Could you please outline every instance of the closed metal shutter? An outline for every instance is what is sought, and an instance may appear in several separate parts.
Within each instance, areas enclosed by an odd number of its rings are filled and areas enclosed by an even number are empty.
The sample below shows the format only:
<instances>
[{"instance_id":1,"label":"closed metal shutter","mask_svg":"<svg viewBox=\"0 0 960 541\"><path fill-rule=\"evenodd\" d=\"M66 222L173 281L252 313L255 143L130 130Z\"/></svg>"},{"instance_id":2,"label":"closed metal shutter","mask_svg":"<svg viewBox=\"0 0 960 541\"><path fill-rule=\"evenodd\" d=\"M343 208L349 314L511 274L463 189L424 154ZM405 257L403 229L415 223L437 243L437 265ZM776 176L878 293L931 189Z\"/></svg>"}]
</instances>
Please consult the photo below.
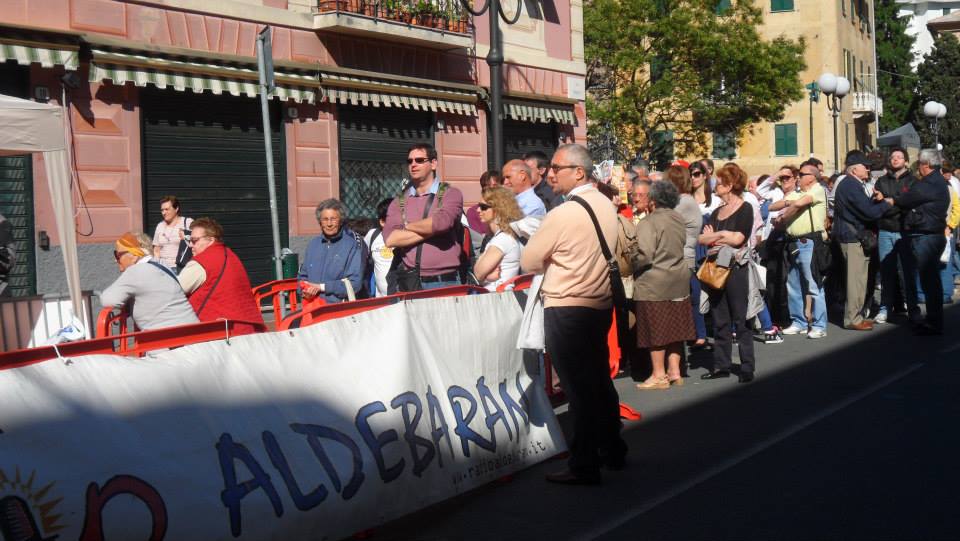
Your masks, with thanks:
<instances>
[{"instance_id":1,"label":"closed metal shutter","mask_svg":"<svg viewBox=\"0 0 960 541\"><path fill-rule=\"evenodd\" d=\"M409 147L416 143L434 143L434 113L392 108L338 106L340 173L340 196L351 218L376 218L376 205L383 199L397 195L407 174L406 159Z\"/></svg>"},{"instance_id":2,"label":"closed metal shutter","mask_svg":"<svg viewBox=\"0 0 960 541\"><path fill-rule=\"evenodd\" d=\"M544 152L550 159L558 146L559 135L557 123L528 122L505 119L503 123L504 145L504 155L505 161L522 158L526 153L537 150ZM492 130L487 129L488 168L500 170L504 164L493 164L493 151Z\"/></svg>"},{"instance_id":3,"label":"closed metal shutter","mask_svg":"<svg viewBox=\"0 0 960 541\"><path fill-rule=\"evenodd\" d=\"M152 237L156 226L162 220L159 210L161 197L175 195L181 203L181 215L191 218L207 216L217 220L224 228L225 243L235 251L246 267L251 283L255 285L275 279L272 234L260 105L257 99L146 89L141 93L143 137L144 231ZM285 152L278 103L272 103L271 119L274 168L276 179L281 241L285 247L288 243L288 224Z\"/></svg>"},{"instance_id":4,"label":"closed metal shutter","mask_svg":"<svg viewBox=\"0 0 960 541\"><path fill-rule=\"evenodd\" d=\"M36 295L36 260L34 236L34 208L32 166L32 159L30 155L0 156L0 213L12 224L15 241L16 263L8 277L11 297ZM29 68L10 62L0 63L0 94L29 99Z\"/></svg>"}]
</instances>

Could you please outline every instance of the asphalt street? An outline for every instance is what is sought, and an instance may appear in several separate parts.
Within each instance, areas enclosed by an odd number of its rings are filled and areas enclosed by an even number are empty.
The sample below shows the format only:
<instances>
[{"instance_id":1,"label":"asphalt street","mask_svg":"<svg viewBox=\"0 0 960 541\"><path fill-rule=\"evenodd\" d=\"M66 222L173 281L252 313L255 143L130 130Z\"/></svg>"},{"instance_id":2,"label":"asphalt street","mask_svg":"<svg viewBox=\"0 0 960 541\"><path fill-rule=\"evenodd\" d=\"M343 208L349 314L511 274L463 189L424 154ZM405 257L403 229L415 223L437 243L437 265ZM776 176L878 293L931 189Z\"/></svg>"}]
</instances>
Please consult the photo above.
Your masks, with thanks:
<instances>
[{"instance_id":1,"label":"asphalt street","mask_svg":"<svg viewBox=\"0 0 960 541\"><path fill-rule=\"evenodd\" d=\"M960 539L956 518L960 480L960 435L955 425L960 416L960 306L948 306L945 336L917 338L904 323L880 325L872 332L846 331L831 324L828 339L814 340L789 335L781 345L756 344L758 363L756 382L738 385L736 378L701 382L710 353L694 354L685 386L662 391L638 391L629 377L615 381L622 400L643 413L643 420L626 424L623 434L631 448L626 471L605 473L600 487L569 487L545 483L544 473L563 468L563 460L548 461L517 474L508 481L492 484L372 530L367 537L373 540L592 539L762 540L771 539ZM559 408L561 424L567 420L563 408Z\"/></svg>"}]
</instances>

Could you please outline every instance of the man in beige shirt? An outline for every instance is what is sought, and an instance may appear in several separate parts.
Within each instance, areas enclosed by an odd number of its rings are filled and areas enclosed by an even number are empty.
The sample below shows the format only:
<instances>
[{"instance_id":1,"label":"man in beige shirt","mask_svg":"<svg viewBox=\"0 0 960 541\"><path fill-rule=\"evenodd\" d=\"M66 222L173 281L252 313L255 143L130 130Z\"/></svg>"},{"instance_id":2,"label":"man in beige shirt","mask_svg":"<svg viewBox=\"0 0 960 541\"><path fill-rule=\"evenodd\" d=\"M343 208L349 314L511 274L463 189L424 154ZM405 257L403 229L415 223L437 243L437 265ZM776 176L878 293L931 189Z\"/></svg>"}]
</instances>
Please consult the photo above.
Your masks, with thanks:
<instances>
[{"instance_id":1,"label":"man in beige shirt","mask_svg":"<svg viewBox=\"0 0 960 541\"><path fill-rule=\"evenodd\" d=\"M544 278L541 290L544 304L545 344L569 401L569 409L573 419L573 433L567 470L547 475L547 481L565 484L600 484L600 466L615 470L624 468L627 446L620 436L619 398L609 376L607 336L612 320L612 295L608 269L595 228L586 210L570 198L577 196L585 200L597 217L610 252L616 252L618 222L614 208L588 179L594 165L588 152L582 145L563 145L554 154L548 173L548 181L567 200L547 214L537 232L531 237L522 254L521 265L527 272L542 273Z\"/></svg>"}]
</instances>

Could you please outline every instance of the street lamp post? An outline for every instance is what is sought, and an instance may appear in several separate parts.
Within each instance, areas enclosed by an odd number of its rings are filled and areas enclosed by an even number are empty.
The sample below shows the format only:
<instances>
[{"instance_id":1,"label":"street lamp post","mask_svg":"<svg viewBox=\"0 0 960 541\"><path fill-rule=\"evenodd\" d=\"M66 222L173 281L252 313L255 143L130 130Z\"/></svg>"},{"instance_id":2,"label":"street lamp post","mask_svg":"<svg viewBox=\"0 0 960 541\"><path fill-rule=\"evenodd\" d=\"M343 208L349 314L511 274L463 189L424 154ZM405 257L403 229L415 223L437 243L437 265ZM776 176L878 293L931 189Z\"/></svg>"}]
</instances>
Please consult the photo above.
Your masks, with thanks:
<instances>
[{"instance_id":1,"label":"street lamp post","mask_svg":"<svg viewBox=\"0 0 960 541\"><path fill-rule=\"evenodd\" d=\"M846 96L850 89L850 82L844 77L840 77L828 72L821 75L818 81L818 85L823 92L827 95L827 102L828 110L832 112L833 120L834 158L835 170L839 172L838 132L837 129L838 118L842 107L842 99Z\"/></svg>"},{"instance_id":2,"label":"street lamp post","mask_svg":"<svg viewBox=\"0 0 960 541\"><path fill-rule=\"evenodd\" d=\"M493 160L497 167L503 166L504 157L504 149L502 115L502 68L504 61L502 46L502 34L499 24L501 18L506 24L511 25L517 22L522 12L522 2L518 0L515 14L510 19L505 14L500 0L486 0L484 6L478 10L474 10L469 0L460 0L461 6L475 18L489 12L490 36L490 46L486 59L490 72L490 95L491 133L493 141Z\"/></svg>"},{"instance_id":3,"label":"street lamp post","mask_svg":"<svg viewBox=\"0 0 960 541\"><path fill-rule=\"evenodd\" d=\"M946 116L947 110L946 106L941 103L933 101L929 101L924 104L923 113L929 120L929 127L934 136L935 140L934 148L938 151L940 150L939 139L939 121Z\"/></svg>"}]
</instances>

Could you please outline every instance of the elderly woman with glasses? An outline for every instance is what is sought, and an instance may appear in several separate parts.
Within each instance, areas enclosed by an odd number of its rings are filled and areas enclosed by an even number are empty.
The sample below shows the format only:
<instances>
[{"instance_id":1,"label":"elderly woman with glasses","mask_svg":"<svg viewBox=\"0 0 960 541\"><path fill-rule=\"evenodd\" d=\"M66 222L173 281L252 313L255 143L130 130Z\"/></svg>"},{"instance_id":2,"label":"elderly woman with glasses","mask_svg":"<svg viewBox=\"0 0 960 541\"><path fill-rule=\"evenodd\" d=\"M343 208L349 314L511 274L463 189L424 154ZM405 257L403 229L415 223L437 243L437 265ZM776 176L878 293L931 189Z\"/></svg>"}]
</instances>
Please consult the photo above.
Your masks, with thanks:
<instances>
[{"instance_id":1,"label":"elderly woman with glasses","mask_svg":"<svg viewBox=\"0 0 960 541\"><path fill-rule=\"evenodd\" d=\"M690 273L686 247L687 237L685 218L674 210L680 201L680 194L674 183L663 181L651 184L646 217L636 225L636 249L633 255L634 282L633 297L636 302L637 336L637 347L649 349L652 363L652 376L636 387L642 390L667 389L672 385L683 385L680 364L684 341L692 340L696 337L690 304Z\"/></svg>"},{"instance_id":2,"label":"elderly woman with glasses","mask_svg":"<svg viewBox=\"0 0 960 541\"><path fill-rule=\"evenodd\" d=\"M341 202L335 199L327 199L319 204L316 210L316 215L322 234L314 238L307 247L298 277L304 297L308 300L320 297L330 304L355 299L362 287L365 263L363 239L343 224L345 216L345 209Z\"/></svg>"},{"instance_id":3,"label":"elderly woman with glasses","mask_svg":"<svg viewBox=\"0 0 960 541\"><path fill-rule=\"evenodd\" d=\"M100 300L103 306L127 307L137 327L142 330L147 330L193 323L197 323L198 319L186 297L175 274L167 267L157 262L150 254L153 248L151 239L140 232L127 232L115 242L114 256L121 272L120 277L101 293Z\"/></svg>"}]
</instances>

